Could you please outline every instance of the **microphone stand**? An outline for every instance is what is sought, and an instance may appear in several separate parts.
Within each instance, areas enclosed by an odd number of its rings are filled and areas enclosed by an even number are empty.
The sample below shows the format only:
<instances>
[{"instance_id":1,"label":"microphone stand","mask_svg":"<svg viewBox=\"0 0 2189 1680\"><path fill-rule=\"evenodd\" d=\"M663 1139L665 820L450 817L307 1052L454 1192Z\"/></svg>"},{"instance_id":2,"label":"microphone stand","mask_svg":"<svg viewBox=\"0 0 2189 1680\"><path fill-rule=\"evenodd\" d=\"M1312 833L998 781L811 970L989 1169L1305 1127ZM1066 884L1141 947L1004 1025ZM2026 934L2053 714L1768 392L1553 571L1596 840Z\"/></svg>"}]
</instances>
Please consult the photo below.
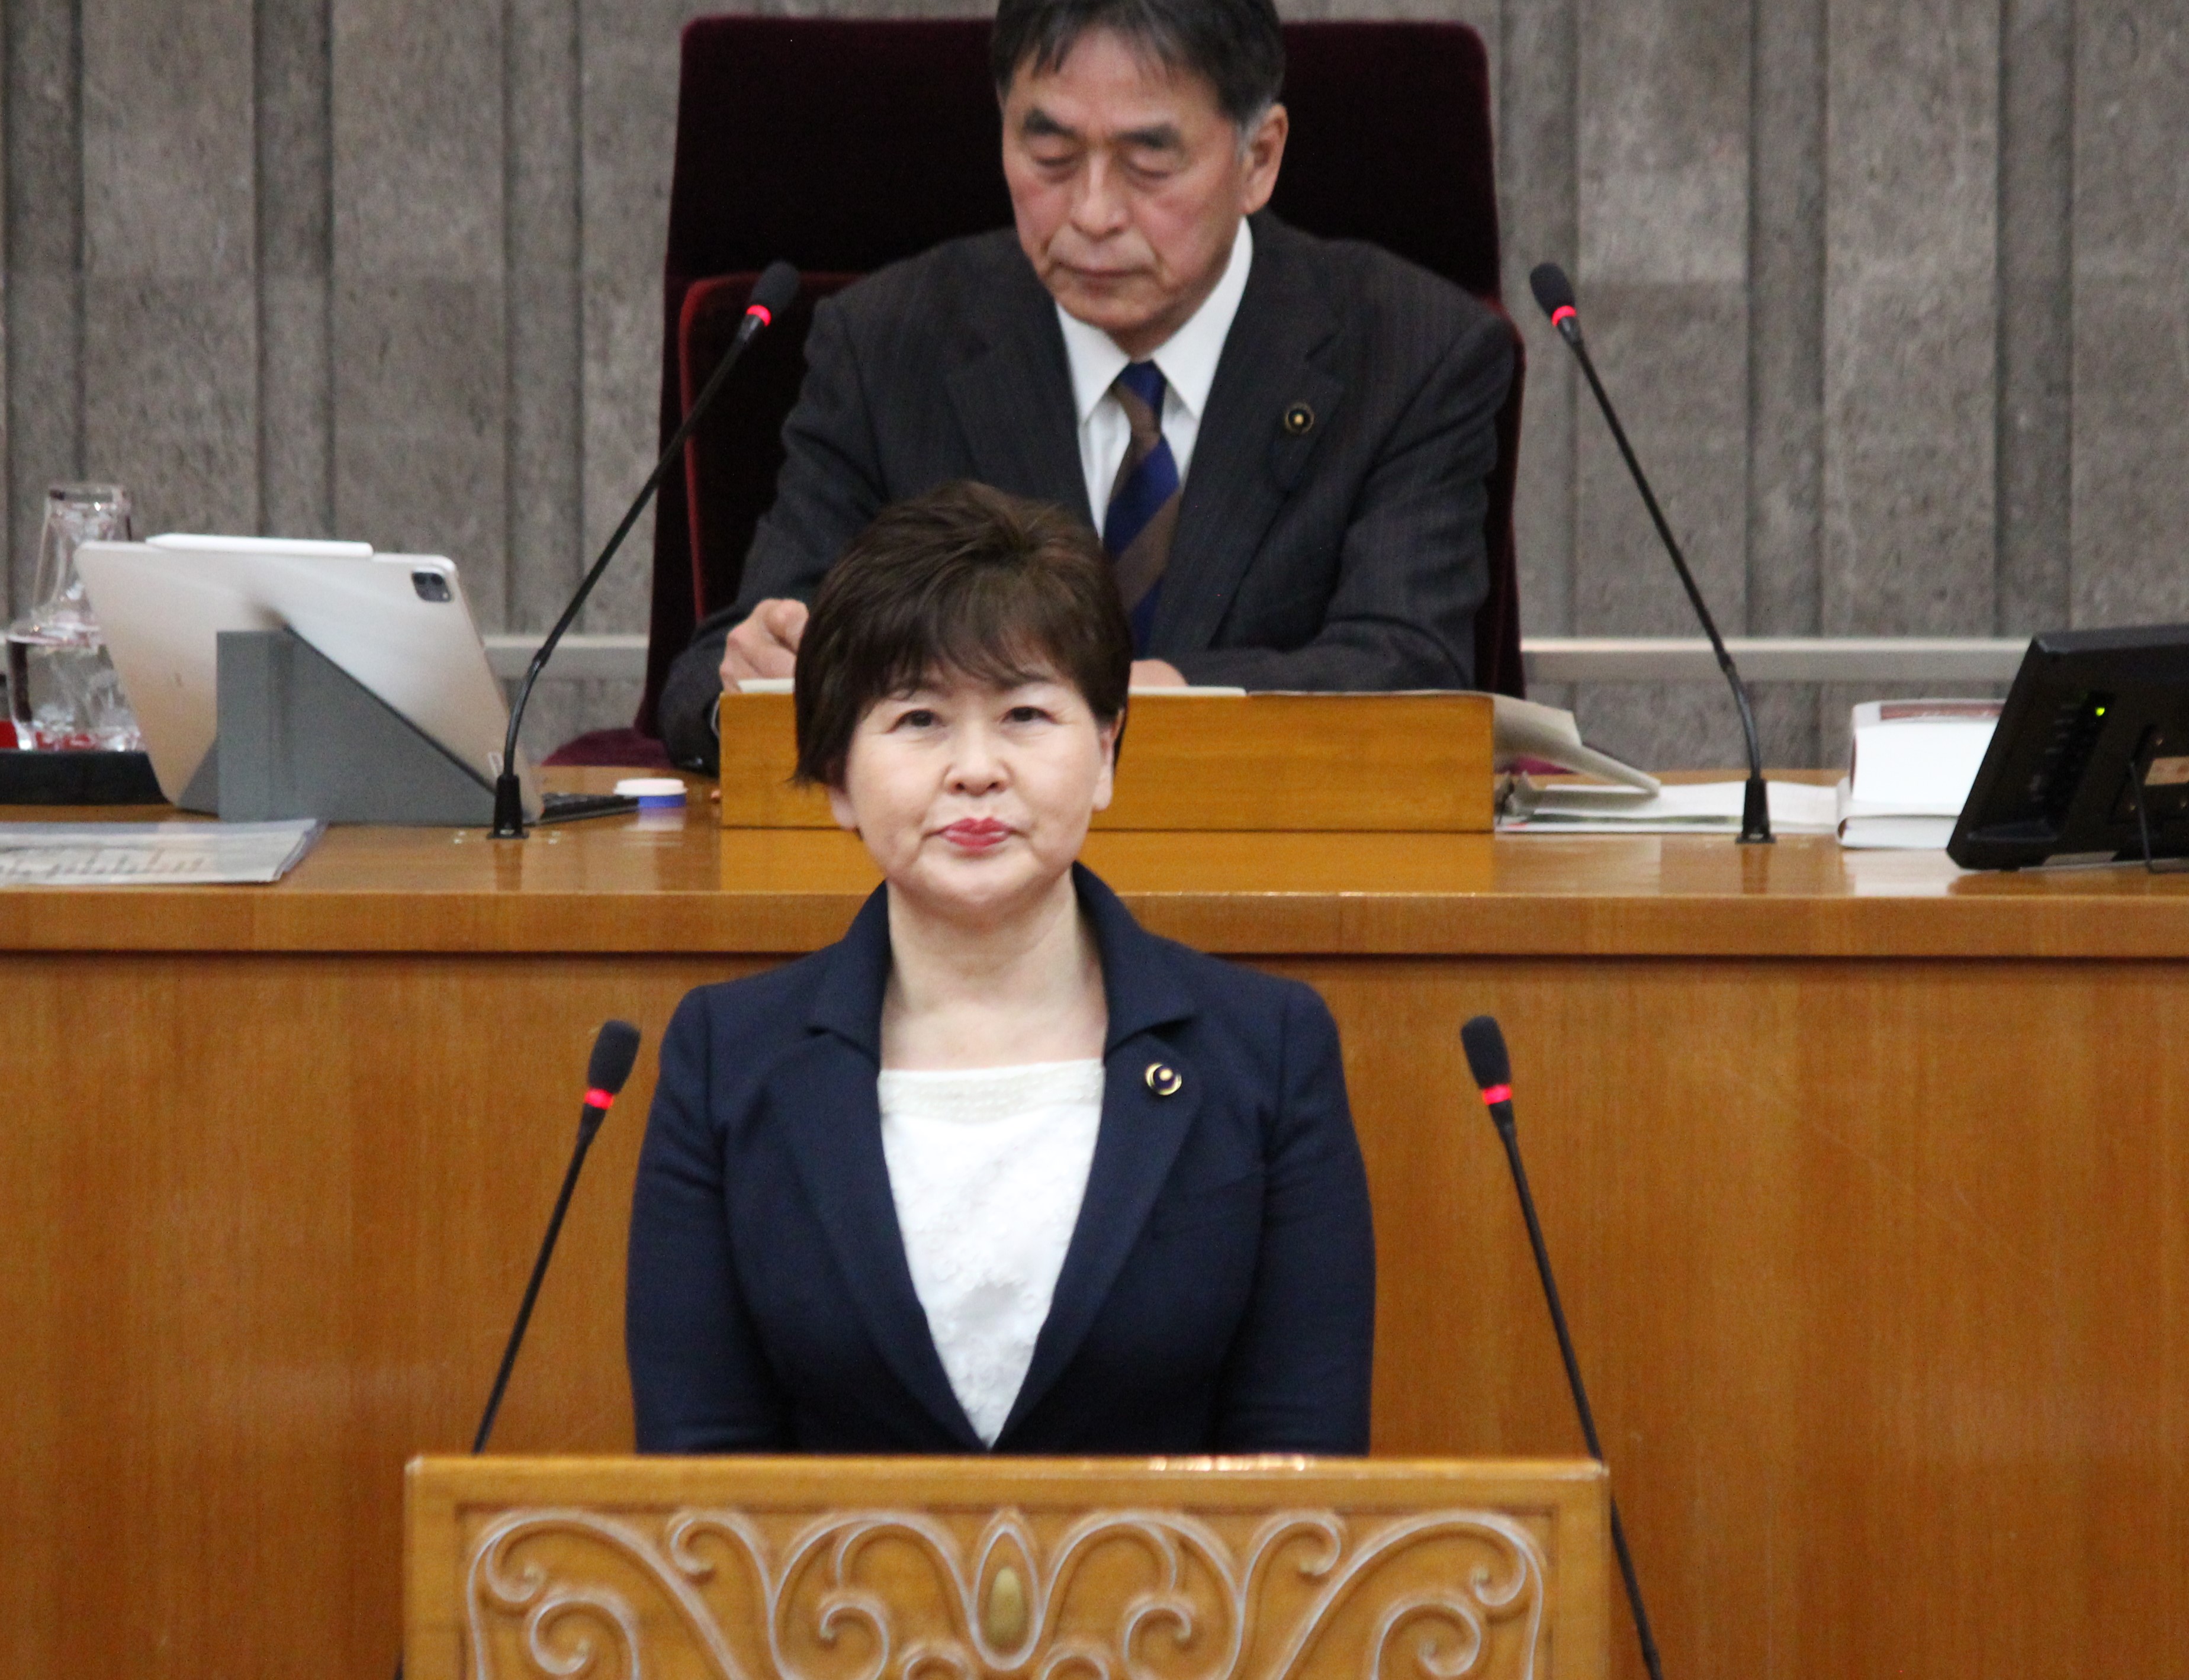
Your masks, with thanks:
<instances>
[{"instance_id":1,"label":"microphone stand","mask_svg":"<svg viewBox=\"0 0 2189 1680\"><path fill-rule=\"evenodd\" d=\"M1491 1117L1505 1150L1588 1452L1598 1463L1606 1463L1521 1157L1510 1102L1492 1106ZM1608 1496L1612 1539L1634 1621L1643 1660L1650 1680L1664 1680L1660 1660L1615 1494Z\"/></svg>"},{"instance_id":2,"label":"microphone stand","mask_svg":"<svg viewBox=\"0 0 2189 1680\"><path fill-rule=\"evenodd\" d=\"M1577 314L1569 303L1553 312L1553 325L1574 353L1694 611L1705 632L1718 665L1733 692L1745 735L1749 763L1739 844L1773 844L1759 739L1748 693L1677 540L1594 366L1585 343Z\"/></svg>"},{"instance_id":3,"label":"microphone stand","mask_svg":"<svg viewBox=\"0 0 2189 1680\"><path fill-rule=\"evenodd\" d=\"M510 716L501 769L495 780L494 818L490 838L523 840L526 834L521 784L516 768L519 730L530 693L547 661L583 607L631 530L653 497L662 480L751 341L770 323L775 312L756 302L777 269L788 266L778 263L764 273L754 289L756 301L739 325L732 342L669 441L653 471L567 606L530 661ZM793 270L789 278L794 294L797 279ZM789 306L787 297L777 308Z\"/></svg>"},{"instance_id":4,"label":"microphone stand","mask_svg":"<svg viewBox=\"0 0 2189 1680\"><path fill-rule=\"evenodd\" d=\"M639 1031L625 1021L612 1021L604 1024L597 1038L588 1072L588 1089L581 1112L575 1145L470 1451L474 1457L484 1452L588 1152L611 1106L629 1077L639 1046ZM404 1680L405 1663L399 1652L393 1671L395 1680Z\"/></svg>"},{"instance_id":5,"label":"microphone stand","mask_svg":"<svg viewBox=\"0 0 2189 1680\"><path fill-rule=\"evenodd\" d=\"M588 1106L581 1120L579 1135L488 1400L470 1448L471 1456L478 1457L485 1451L583 1165L606 1111ZM404 1680L405 1659L399 1652L393 1671L394 1680Z\"/></svg>"},{"instance_id":6,"label":"microphone stand","mask_svg":"<svg viewBox=\"0 0 2189 1680\"><path fill-rule=\"evenodd\" d=\"M553 1253L586 1157L608 1111L588 1104L582 1112L578 1136L554 1207L470 1450L473 1457L484 1453Z\"/></svg>"}]
</instances>

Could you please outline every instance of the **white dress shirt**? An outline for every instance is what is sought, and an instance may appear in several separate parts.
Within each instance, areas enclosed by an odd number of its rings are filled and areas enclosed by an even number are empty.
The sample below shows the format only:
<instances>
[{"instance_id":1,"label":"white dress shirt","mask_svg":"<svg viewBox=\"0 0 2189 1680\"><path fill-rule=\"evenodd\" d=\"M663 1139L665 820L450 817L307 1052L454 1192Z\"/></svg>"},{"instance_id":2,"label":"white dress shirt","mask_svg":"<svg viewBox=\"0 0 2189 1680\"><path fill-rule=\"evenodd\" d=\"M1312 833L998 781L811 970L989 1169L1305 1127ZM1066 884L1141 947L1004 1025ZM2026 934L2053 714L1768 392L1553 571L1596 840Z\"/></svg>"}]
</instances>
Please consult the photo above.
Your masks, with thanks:
<instances>
[{"instance_id":1,"label":"white dress shirt","mask_svg":"<svg viewBox=\"0 0 2189 1680\"><path fill-rule=\"evenodd\" d=\"M1106 1071L1102 1061L1087 1060L975 1070L881 1071L878 1088L884 1154L908 1269L933 1341L954 1394L983 1443L993 1447L1016 1400L1049 1307L1085 1191L1100 1124Z\"/></svg>"},{"instance_id":2,"label":"white dress shirt","mask_svg":"<svg viewBox=\"0 0 2189 1680\"><path fill-rule=\"evenodd\" d=\"M1221 353L1247 285L1253 252L1251 229L1242 218L1225 273L1194 314L1151 356L1166 381L1162 427L1183 487ZM1070 316L1059 304L1057 313L1066 346L1076 403L1079 448L1095 530L1102 532L1115 478L1130 444L1129 424L1111 387L1132 359L1101 330Z\"/></svg>"}]
</instances>

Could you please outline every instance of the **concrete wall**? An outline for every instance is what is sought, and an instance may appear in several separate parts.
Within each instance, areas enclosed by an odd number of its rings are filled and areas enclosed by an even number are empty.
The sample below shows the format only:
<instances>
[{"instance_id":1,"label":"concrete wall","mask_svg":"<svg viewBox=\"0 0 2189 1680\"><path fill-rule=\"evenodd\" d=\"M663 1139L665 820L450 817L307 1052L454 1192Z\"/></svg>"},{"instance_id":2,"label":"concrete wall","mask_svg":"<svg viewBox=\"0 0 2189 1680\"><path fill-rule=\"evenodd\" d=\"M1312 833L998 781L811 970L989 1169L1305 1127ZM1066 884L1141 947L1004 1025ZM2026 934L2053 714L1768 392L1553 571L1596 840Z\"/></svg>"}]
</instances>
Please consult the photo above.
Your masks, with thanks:
<instances>
[{"instance_id":1,"label":"concrete wall","mask_svg":"<svg viewBox=\"0 0 2189 1680\"><path fill-rule=\"evenodd\" d=\"M1683 602L1570 366L1524 303L1526 268L1554 257L1576 274L1599 360L1723 624L1756 633L2019 633L2049 625L2189 617L2189 575L2175 547L2189 519L2189 194L2175 137L2189 110L2188 0L1297 0L1289 15L1452 15L1482 30L1494 58L1509 283L1531 343L1520 527L1524 625L1531 633L1687 633ZM660 261L680 22L702 6L664 0L4 0L4 486L13 590L26 589L43 485L67 475L121 478L139 494L141 527L330 533L451 553L491 628L543 628L642 475L652 445ZM1573 696L1592 736L1655 762L1728 762L1738 744L1728 703L1705 687ZM1848 695L1777 691L1763 709L1773 760L1817 762L1837 749ZM557 684L538 738L628 716L627 688ZM598 596L588 628L644 627L644 533ZM964 9L866 3L811 10Z\"/></svg>"}]
</instances>

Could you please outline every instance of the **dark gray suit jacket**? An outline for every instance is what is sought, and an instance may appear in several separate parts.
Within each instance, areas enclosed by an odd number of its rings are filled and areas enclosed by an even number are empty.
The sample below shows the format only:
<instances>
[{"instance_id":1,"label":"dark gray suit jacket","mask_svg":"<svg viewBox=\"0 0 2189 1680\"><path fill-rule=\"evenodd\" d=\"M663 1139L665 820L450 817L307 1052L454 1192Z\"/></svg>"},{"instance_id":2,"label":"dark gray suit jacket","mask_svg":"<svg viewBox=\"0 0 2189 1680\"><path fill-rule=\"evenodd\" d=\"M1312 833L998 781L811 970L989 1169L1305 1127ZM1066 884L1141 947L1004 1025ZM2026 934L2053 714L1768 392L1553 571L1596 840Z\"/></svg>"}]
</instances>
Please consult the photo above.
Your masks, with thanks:
<instances>
[{"instance_id":1,"label":"dark gray suit jacket","mask_svg":"<svg viewBox=\"0 0 2189 1680\"><path fill-rule=\"evenodd\" d=\"M1496 464L1495 420L1512 377L1510 329L1489 308L1457 287L1370 245L1314 239L1263 213L1253 218L1254 258L1202 418L1147 651L1197 682L1270 689L1371 690L1468 687L1473 681L1473 617L1486 593L1485 480ZM679 762L713 762L712 711L726 634L761 598L812 596L829 563L883 506L959 478L1058 504L1089 519L1066 354L1053 304L1009 229L952 241L873 274L816 309L801 392L783 429L788 454L774 506L758 527L735 606L704 621L671 670L659 707L665 742ZM1313 415L1304 431L1285 425L1297 404Z\"/></svg>"}]
</instances>

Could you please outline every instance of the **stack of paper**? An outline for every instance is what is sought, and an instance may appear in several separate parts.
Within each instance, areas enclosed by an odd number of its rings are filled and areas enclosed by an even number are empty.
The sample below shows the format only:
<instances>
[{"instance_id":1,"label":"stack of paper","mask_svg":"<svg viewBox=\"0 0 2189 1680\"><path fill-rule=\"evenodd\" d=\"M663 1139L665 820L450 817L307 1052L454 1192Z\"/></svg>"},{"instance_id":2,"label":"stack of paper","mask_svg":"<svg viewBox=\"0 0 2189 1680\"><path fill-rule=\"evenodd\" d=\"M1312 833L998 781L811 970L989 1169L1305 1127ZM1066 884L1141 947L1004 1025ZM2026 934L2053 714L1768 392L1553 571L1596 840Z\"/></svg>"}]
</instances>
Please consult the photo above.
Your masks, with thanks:
<instances>
[{"instance_id":1,"label":"stack of paper","mask_svg":"<svg viewBox=\"0 0 2189 1680\"><path fill-rule=\"evenodd\" d=\"M0 823L0 886L81 886L267 884L278 880L308 851L325 828L312 818L265 823Z\"/></svg>"},{"instance_id":2,"label":"stack of paper","mask_svg":"<svg viewBox=\"0 0 2189 1680\"><path fill-rule=\"evenodd\" d=\"M1647 773L1583 743L1574 715L1568 710L1497 693L1494 697L1493 749L1497 771L1524 770L1531 761L1574 772L1595 775L1631 789L1654 795L1660 783Z\"/></svg>"},{"instance_id":3,"label":"stack of paper","mask_svg":"<svg viewBox=\"0 0 2189 1680\"><path fill-rule=\"evenodd\" d=\"M1745 781L1661 785L1655 792L1624 787L1536 784L1523 776L1516 781L1496 821L1499 832L1669 834L1739 834L1744 809ZM1768 806L1773 833L1829 834L1835 827L1835 789L1801 783L1767 782Z\"/></svg>"},{"instance_id":4,"label":"stack of paper","mask_svg":"<svg viewBox=\"0 0 2189 1680\"><path fill-rule=\"evenodd\" d=\"M1838 784L1836 816L1841 843L1850 849L1944 849L1988 746L2001 707L1996 700L1932 700L1873 701L1853 707L1850 774Z\"/></svg>"}]
</instances>

